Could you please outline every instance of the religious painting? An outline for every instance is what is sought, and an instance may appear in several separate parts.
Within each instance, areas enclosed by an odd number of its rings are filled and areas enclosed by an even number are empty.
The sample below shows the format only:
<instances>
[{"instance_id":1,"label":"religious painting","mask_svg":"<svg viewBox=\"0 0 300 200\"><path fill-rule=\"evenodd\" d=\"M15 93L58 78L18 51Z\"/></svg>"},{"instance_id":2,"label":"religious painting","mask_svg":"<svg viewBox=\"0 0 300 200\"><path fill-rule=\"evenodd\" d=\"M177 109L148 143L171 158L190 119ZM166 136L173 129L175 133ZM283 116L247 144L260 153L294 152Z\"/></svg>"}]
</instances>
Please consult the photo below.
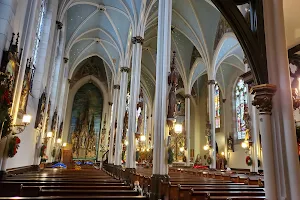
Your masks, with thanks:
<instances>
[{"instance_id":1,"label":"religious painting","mask_svg":"<svg viewBox=\"0 0 300 200\"><path fill-rule=\"evenodd\" d=\"M9 50L7 51L3 51L3 57L1 63L1 72L3 72L7 74L9 78L10 84L9 92L12 94L11 97L12 99L14 94L16 85L16 81L18 77L19 69L19 63L21 58L22 52L20 54L18 51L18 46L19 34L17 34L17 37L14 45L14 38L15 34L13 33L9 48Z\"/></svg>"},{"instance_id":2,"label":"religious painting","mask_svg":"<svg viewBox=\"0 0 300 200\"><path fill-rule=\"evenodd\" d=\"M102 95L97 87L93 83L88 83L81 87L77 92L74 98L71 119L70 131L68 137L68 141L72 144L73 160L96 160L97 156L100 136L99 135L101 128L101 124L103 104L103 99Z\"/></svg>"},{"instance_id":3,"label":"religious painting","mask_svg":"<svg viewBox=\"0 0 300 200\"><path fill-rule=\"evenodd\" d=\"M22 88L20 100L19 107L19 113L24 114L26 114L26 109L29 95L31 84L31 65L31 59L27 59L27 62L24 77ZM21 116L18 117L21 118Z\"/></svg>"},{"instance_id":4,"label":"religious painting","mask_svg":"<svg viewBox=\"0 0 300 200\"><path fill-rule=\"evenodd\" d=\"M57 122L58 121L57 114L57 110L56 108L52 118L51 129L52 132L56 132Z\"/></svg>"},{"instance_id":5,"label":"religious painting","mask_svg":"<svg viewBox=\"0 0 300 200\"><path fill-rule=\"evenodd\" d=\"M37 112L35 124L35 128L39 130L43 129L42 128L45 113L44 113L46 105L46 94L47 93L43 92L39 100L39 102Z\"/></svg>"},{"instance_id":6,"label":"religious painting","mask_svg":"<svg viewBox=\"0 0 300 200\"><path fill-rule=\"evenodd\" d=\"M184 97L179 94L177 94L176 97L177 102L176 109L176 115L179 116L185 116L185 101Z\"/></svg>"}]
</instances>

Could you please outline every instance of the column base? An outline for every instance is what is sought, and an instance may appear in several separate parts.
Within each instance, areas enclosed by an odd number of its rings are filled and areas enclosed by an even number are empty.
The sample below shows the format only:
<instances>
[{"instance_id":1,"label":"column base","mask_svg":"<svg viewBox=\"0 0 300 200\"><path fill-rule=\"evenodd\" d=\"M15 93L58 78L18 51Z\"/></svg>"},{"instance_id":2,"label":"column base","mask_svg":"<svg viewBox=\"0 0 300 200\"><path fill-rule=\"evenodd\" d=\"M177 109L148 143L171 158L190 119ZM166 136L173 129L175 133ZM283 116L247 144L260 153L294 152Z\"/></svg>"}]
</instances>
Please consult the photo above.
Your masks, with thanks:
<instances>
[{"instance_id":1,"label":"column base","mask_svg":"<svg viewBox=\"0 0 300 200\"><path fill-rule=\"evenodd\" d=\"M165 181L163 182L168 182L170 178L168 175L165 175L153 174L151 178L151 185L150 200L164 199L164 197L162 197L160 193L161 189L161 180Z\"/></svg>"},{"instance_id":2,"label":"column base","mask_svg":"<svg viewBox=\"0 0 300 200\"><path fill-rule=\"evenodd\" d=\"M7 174L6 171L0 171L0 180L4 180L5 179Z\"/></svg>"}]
</instances>

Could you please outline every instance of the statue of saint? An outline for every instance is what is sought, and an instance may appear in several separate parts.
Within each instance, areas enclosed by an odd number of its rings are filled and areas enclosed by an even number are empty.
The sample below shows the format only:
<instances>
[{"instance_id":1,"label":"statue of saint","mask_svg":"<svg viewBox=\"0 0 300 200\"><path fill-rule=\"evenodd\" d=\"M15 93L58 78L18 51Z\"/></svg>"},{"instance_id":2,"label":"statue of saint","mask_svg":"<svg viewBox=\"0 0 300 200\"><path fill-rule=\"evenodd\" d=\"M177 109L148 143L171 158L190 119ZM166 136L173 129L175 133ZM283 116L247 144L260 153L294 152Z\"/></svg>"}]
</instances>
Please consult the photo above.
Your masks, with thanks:
<instances>
[{"instance_id":1,"label":"statue of saint","mask_svg":"<svg viewBox=\"0 0 300 200\"><path fill-rule=\"evenodd\" d=\"M24 115L26 112L27 103L30 89L30 67L27 67L25 73L24 79L23 82L21 95L20 100L19 109Z\"/></svg>"}]
</instances>

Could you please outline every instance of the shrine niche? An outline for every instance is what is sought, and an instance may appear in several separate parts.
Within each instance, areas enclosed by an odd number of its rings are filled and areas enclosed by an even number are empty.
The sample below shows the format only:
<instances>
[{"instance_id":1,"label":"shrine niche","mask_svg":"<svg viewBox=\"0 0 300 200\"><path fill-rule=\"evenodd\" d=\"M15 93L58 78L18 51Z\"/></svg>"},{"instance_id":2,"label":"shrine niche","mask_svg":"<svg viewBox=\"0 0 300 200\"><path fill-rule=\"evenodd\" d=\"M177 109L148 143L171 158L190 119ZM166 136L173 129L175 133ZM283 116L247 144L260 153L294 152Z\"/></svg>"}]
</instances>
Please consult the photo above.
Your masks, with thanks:
<instances>
[{"instance_id":1,"label":"shrine niche","mask_svg":"<svg viewBox=\"0 0 300 200\"><path fill-rule=\"evenodd\" d=\"M52 118L51 129L52 132L55 133L57 129L57 123L58 119L57 112L57 108L56 108Z\"/></svg>"},{"instance_id":2,"label":"shrine niche","mask_svg":"<svg viewBox=\"0 0 300 200\"><path fill-rule=\"evenodd\" d=\"M77 92L74 98L71 117L70 131L68 136L68 140L72 145L72 151L73 159L78 160L96 160L99 144L99 139L100 135L102 114L103 106L103 99L102 95L99 90L95 85L91 83L87 83L80 88Z\"/></svg>"},{"instance_id":3,"label":"shrine niche","mask_svg":"<svg viewBox=\"0 0 300 200\"><path fill-rule=\"evenodd\" d=\"M41 96L39 100L39 102L37 112L35 123L35 128L39 130L42 130L43 122L45 116L45 112L43 111L45 111L46 103L46 95L45 91L44 91Z\"/></svg>"}]
</instances>

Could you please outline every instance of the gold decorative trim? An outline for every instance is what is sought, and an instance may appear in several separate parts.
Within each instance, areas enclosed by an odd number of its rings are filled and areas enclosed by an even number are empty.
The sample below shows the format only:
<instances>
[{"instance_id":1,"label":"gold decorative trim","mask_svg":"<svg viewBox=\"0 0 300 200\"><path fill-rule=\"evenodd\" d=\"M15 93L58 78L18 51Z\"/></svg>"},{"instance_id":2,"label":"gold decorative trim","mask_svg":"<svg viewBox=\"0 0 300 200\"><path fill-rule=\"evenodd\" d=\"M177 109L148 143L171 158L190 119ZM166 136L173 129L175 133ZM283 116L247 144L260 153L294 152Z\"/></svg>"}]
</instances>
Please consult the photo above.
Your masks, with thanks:
<instances>
[{"instance_id":1,"label":"gold decorative trim","mask_svg":"<svg viewBox=\"0 0 300 200\"><path fill-rule=\"evenodd\" d=\"M57 28L60 30L61 28L62 30L63 24L63 23L59 21L56 21Z\"/></svg>"},{"instance_id":2,"label":"gold decorative trim","mask_svg":"<svg viewBox=\"0 0 300 200\"><path fill-rule=\"evenodd\" d=\"M130 69L129 67L122 67L121 66L120 71L123 72L129 73Z\"/></svg>"},{"instance_id":3,"label":"gold decorative trim","mask_svg":"<svg viewBox=\"0 0 300 200\"><path fill-rule=\"evenodd\" d=\"M120 89L120 85L115 85L114 84L113 89Z\"/></svg>"},{"instance_id":4,"label":"gold decorative trim","mask_svg":"<svg viewBox=\"0 0 300 200\"><path fill-rule=\"evenodd\" d=\"M250 92L255 95L253 102L252 100L252 105L257 107L256 108L259 110L260 113L258 114L267 114L271 115L272 107L272 98L274 95L276 91L276 86L271 84L263 84L261 85L253 86Z\"/></svg>"}]
</instances>

